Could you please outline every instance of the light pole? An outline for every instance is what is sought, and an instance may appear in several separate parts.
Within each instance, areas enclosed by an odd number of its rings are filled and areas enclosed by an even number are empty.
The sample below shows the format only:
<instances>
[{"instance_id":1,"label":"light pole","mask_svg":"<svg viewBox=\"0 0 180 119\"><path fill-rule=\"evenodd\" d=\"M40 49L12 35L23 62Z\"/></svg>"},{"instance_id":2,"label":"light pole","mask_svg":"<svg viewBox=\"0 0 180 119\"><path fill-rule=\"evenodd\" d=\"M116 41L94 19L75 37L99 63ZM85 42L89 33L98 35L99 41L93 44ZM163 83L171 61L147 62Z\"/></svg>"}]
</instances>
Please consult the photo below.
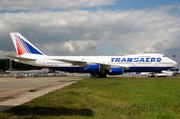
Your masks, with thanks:
<instances>
[{"instance_id":1,"label":"light pole","mask_svg":"<svg viewBox=\"0 0 180 119\"><path fill-rule=\"evenodd\" d=\"M176 76L176 67L174 67L174 72ZM174 56L174 61L176 56L177 55L172 55L173 58Z\"/></svg>"},{"instance_id":2,"label":"light pole","mask_svg":"<svg viewBox=\"0 0 180 119\"><path fill-rule=\"evenodd\" d=\"M10 75L11 77L12 69L12 61L10 57ZM11 56L12 54L13 49L9 49L10 53Z\"/></svg>"}]
</instances>

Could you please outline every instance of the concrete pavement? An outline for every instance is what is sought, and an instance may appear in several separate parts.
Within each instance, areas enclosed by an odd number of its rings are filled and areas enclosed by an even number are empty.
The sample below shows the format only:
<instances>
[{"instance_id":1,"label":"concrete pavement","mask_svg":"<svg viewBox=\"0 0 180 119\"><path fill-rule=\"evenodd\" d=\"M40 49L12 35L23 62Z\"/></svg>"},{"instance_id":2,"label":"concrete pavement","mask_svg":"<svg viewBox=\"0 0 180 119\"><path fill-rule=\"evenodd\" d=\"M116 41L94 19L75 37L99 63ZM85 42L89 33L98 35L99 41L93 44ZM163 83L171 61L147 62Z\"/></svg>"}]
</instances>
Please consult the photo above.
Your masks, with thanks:
<instances>
[{"instance_id":1,"label":"concrete pavement","mask_svg":"<svg viewBox=\"0 0 180 119\"><path fill-rule=\"evenodd\" d=\"M82 77L45 77L43 78L28 78L24 79L8 78L0 78L0 112L15 106L22 104L40 96L57 89L61 89L62 88L78 81L82 79ZM31 92L31 91L35 91L36 92Z\"/></svg>"}]
</instances>

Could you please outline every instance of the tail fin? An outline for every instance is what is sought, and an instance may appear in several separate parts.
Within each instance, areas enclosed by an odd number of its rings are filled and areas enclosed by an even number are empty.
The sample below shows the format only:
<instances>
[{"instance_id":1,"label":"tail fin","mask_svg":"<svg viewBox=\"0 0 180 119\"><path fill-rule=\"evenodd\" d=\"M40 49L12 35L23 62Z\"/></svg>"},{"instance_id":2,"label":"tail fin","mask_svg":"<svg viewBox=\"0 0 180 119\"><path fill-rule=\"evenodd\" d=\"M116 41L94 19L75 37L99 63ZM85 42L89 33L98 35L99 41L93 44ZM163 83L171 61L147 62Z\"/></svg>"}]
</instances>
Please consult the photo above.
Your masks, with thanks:
<instances>
[{"instance_id":1,"label":"tail fin","mask_svg":"<svg viewBox=\"0 0 180 119\"><path fill-rule=\"evenodd\" d=\"M30 54L45 55L37 48L24 37L19 33L10 33L10 35L14 44L16 50L18 55L20 55L18 56L28 53L26 54Z\"/></svg>"}]
</instances>

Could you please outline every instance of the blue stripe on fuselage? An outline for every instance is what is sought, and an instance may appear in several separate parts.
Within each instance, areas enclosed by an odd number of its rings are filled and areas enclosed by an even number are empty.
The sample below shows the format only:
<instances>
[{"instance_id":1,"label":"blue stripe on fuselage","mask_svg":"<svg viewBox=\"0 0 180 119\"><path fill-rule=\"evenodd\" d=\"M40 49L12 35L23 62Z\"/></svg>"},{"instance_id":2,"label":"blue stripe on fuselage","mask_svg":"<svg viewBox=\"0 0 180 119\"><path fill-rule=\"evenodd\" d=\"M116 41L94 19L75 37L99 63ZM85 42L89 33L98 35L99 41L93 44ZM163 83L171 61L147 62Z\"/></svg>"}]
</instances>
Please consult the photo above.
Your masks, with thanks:
<instances>
[{"instance_id":1,"label":"blue stripe on fuselage","mask_svg":"<svg viewBox=\"0 0 180 119\"><path fill-rule=\"evenodd\" d=\"M164 70L172 68L173 67L129 67L129 69L128 70L124 70L124 72L155 72ZM83 67L45 67L48 68L61 71L70 72L77 72L90 73L88 72L86 70L85 71Z\"/></svg>"},{"instance_id":2,"label":"blue stripe on fuselage","mask_svg":"<svg viewBox=\"0 0 180 119\"><path fill-rule=\"evenodd\" d=\"M173 67L129 67L129 69L128 70L124 70L124 72L155 72L164 70L172 68Z\"/></svg>"}]
</instances>

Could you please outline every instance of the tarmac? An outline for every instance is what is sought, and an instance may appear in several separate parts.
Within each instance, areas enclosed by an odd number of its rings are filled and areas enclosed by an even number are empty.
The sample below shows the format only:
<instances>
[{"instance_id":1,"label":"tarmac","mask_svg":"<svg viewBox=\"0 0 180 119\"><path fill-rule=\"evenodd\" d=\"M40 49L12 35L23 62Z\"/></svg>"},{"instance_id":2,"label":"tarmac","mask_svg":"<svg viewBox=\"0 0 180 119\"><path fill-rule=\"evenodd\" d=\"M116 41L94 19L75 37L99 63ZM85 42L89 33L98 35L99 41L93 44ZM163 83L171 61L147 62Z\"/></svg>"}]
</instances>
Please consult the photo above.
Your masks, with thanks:
<instances>
[{"instance_id":1,"label":"tarmac","mask_svg":"<svg viewBox=\"0 0 180 119\"><path fill-rule=\"evenodd\" d=\"M0 112L22 104L30 101L33 99L48 93L55 90L60 89L73 83L75 83L82 79L82 77L51 77L37 78L29 77L24 79L8 78L0 78Z\"/></svg>"}]
</instances>

